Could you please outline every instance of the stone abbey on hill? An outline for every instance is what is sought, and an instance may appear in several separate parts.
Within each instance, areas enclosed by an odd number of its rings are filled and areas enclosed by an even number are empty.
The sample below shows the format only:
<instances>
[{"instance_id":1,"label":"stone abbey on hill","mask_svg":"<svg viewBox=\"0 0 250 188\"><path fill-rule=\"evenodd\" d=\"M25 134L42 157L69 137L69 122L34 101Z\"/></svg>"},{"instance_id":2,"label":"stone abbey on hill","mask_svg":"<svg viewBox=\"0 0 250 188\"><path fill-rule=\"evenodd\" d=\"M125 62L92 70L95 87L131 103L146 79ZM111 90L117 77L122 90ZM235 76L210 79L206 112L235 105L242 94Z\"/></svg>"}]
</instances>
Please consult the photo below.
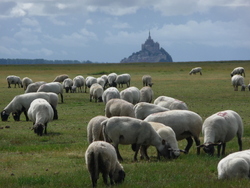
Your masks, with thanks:
<instances>
[{"instance_id":1,"label":"stone abbey on hill","mask_svg":"<svg viewBox=\"0 0 250 188\"><path fill-rule=\"evenodd\" d=\"M144 42L146 43L142 44L141 49L139 52L136 52L131 55L127 58L122 59L120 62L120 63L124 63L143 62L173 62L172 57L162 48L160 48L160 46L158 42L154 42L150 35L150 31L149 34L148 39Z\"/></svg>"}]
</instances>

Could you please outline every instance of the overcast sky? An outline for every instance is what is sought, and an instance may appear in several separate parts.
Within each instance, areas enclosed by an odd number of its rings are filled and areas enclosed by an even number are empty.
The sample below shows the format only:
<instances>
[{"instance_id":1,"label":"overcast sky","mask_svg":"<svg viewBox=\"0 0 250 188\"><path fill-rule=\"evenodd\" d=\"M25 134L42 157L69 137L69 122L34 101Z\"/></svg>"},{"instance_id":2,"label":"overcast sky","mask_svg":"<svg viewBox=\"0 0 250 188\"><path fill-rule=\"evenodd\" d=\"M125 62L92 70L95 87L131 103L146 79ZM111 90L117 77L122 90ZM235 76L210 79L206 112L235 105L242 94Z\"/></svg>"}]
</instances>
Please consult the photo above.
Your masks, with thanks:
<instances>
[{"instance_id":1,"label":"overcast sky","mask_svg":"<svg viewBox=\"0 0 250 188\"><path fill-rule=\"evenodd\" d=\"M152 39L156 42L170 54L175 62L184 61L209 61L232 60L250 60L250 0L138 0L22 0L0 0L0 58L19 58L34 59L41 58L51 60L76 60L83 61L88 60L96 62L111 62L116 63L125 57L129 56L134 52L141 50L141 46L148 37L149 30L150 30Z\"/></svg>"}]
</instances>

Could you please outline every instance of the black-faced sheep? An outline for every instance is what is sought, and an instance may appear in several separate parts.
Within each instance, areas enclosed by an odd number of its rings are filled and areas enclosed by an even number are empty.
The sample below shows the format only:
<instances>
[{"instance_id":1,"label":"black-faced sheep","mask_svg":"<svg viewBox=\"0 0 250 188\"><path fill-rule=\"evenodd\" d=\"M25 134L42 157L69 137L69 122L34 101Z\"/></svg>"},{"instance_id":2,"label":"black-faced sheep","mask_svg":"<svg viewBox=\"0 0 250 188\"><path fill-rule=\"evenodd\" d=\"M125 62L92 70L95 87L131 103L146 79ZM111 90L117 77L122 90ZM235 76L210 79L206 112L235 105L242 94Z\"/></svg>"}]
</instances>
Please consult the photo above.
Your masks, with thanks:
<instances>
[{"instance_id":1,"label":"black-faced sheep","mask_svg":"<svg viewBox=\"0 0 250 188\"><path fill-rule=\"evenodd\" d=\"M238 91L238 86L241 86L241 91L245 91L246 86L244 82L244 77L243 77L240 75L235 75L231 78L231 82L234 88L234 91Z\"/></svg>"},{"instance_id":2,"label":"black-faced sheep","mask_svg":"<svg viewBox=\"0 0 250 188\"><path fill-rule=\"evenodd\" d=\"M151 103L153 100L154 93L151 87L147 86L145 86L141 88L140 91L140 102L146 102Z\"/></svg>"},{"instance_id":3,"label":"black-faced sheep","mask_svg":"<svg viewBox=\"0 0 250 188\"><path fill-rule=\"evenodd\" d=\"M117 74L115 73L110 73L108 76L108 81L109 87L117 87L117 83L116 85L115 81L117 77Z\"/></svg>"},{"instance_id":4,"label":"black-faced sheep","mask_svg":"<svg viewBox=\"0 0 250 188\"><path fill-rule=\"evenodd\" d=\"M90 101L91 103L93 98L95 101L95 102L99 101L97 102L102 102L103 88L100 84L96 83L95 83L91 85L90 90Z\"/></svg>"},{"instance_id":5,"label":"black-faced sheep","mask_svg":"<svg viewBox=\"0 0 250 188\"><path fill-rule=\"evenodd\" d=\"M78 88L78 92L82 92L82 87L84 87L85 81L84 77L80 75L76 76L73 80L72 92L76 92L77 87Z\"/></svg>"},{"instance_id":6,"label":"black-faced sheep","mask_svg":"<svg viewBox=\"0 0 250 188\"><path fill-rule=\"evenodd\" d=\"M112 99L108 101L105 106L105 113L106 117L111 118L109 117L116 116L124 116L135 117L135 114L133 109L134 107L134 105L122 99Z\"/></svg>"},{"instance_id":7,"label":"black-faced sheep","mask_svg":"<svg viewBox=\"0 0 250 188\"><path fill-rule=\"evenodd\" d=\"M120 93L118 89L114 87L110 87L108 88L103 92L102 99L105 104L111 99L116 98L120 98Z\"/></svg>"},{"instance_id":8,"label":"black-faced sheep","mask_svg":"<svg viewBox=\"0 0 250 188\"><path fill-rule=\"evenodd\" d=\"M243 67L237 67L231 72L230 76L231 75L232 78L234 75L240 74L242 76L243 74L245 78L245 71Z\"/></svg>"},{"instance_id":9,"label":"black-faced sheep","mask_svg":"<svg viewBox=\"0 0 250 188\"><path fill-rule=\"evenodd\" d=\"M9 85L14 84L15 85L15 89L17 84L20 89L20 87L23 88L22 81L20 78L20 77L14 75L10 75L6 77L7 82L8 84L8 88L11 88L11 86Z\"/></svg>"},{"instance_id":10,"label":"black-faced sheep","mask_svg":"<svg viewBox=\"0 0 250 188\"><path fill-rule=\"evenodd\" d=\"M188 110L188 108L185 102L179 100L171 97L164 96L160 96L158 97L154 100L154 104L167 108L171 110L177 110L175 109L184 110Z\"/></svg>"},{"instance_id":11,"label":"black-faced sheep","mask_svg":"<svg viewBox=\"0 0 250 188\"><path fill-rule=\"evenodd\" d=\"M32 79L28 78L29 77L24 77L22 80L22 84L25 92L26 88L27 90L28 84L29 86L32 82L33 83Z\"/></svg>"},{"instance_id":12,"label":"black-faced sheep","mask_svg":"<svg viewBox=\"0 0 250 188\"><path fill-rule=\"evenodd\" d=\"M61 83L57 82L49 82L51 83L47 83L42 85L38 88L37 92L51 92L55 93L59 95L60 93L61 99L62 104L64 102L63 97L63 87Z\"/></svg>"},{"instance_id":13,"label":"black-faced sheep","mask_svg":"<svg viewBox=\"0 0 250 188\"><path fill-rule=\"evenodd\" d=\"M189 75L195 74L194 75L197 73L201 73L199 74L202 75L202 68L200 67L196 67L192 69L189 73Z\"/></svg>"},{"instance_id":14,"label":"black-faced sheep","mask_svg":"<svg viewBox=\"0 0 250 188\"><path fill-rule=\"evenodd\" d=\"M120 98L129 102L135 105L136 104L140 101L140 90L136 87L132 86L132 87L127 88L121 91L120 94Z\"/></svg>"},{"instance_id":15,"label":"black-faced sheep","mask_svg":"<svg viewBox=\"0 0 250 188\"><path fill-rule=\"evenodd\" d=\"M227 110L225 111L218 112L212 115L205 119L205 120L202 127L202 133L204 136L204 144L203 144L198 147L203 147L204 151L209 154L212 155L214 154L214 146L218 146L217 153L218 151L218 158L220 155L221 145L222 147L222 155L225 155L225 151L226 143L227 142L231 140L237 135L238 140L239 150L242 150L242 140L241 140L243 133L243 123L241 118L237 112L231 110Z\"/></svg>"},{"instance_id":16,"label":"black-faced sheep","mask_svg":"<svg viewBox=\"0 0 250 188\"><path fill-rule=\"evenodd\" d=\"M130 82L131 78L130 74L124 73L126 74L117 75L115 82L118 86L119 88L124 86L122 85L125 84L126 84L128 88L129 86L130 88Z\"/></svg>"},{"instance_id":17,"label":"black-faced sheep","mask_svg":"<svg viewBox=\"0 0 250 188\"><path fill-rule=\"evenodd\" d=\"M87 88L90 88L92 84L97 83L97 78L96 78L92 76L88 76L85 80L85 94L87 92Z\"/></svg>"},{"instance_id":18,"label":"black-faced sheep","mask_svg":"<svg viewBox=\"0 0 250 188\"><path fill-rule=\"evenodd\" d=\"M116 152L113 146L110 144L106 142L102 141L95 141L90 144L87 149L85 153L85 160L88 171L89 171L92 182L92 186L95 187L97 186L97 181L99 178L99 173L102 173L103 180L106 185L108 185L108 176L110 179L110 185L122 183L124 181L125 177L125 173L122 166L117 159Z\"/></svg>"},{"instance_id":19,"label":"black-faced sheep","mask_svg":"<svg viewBox=\"0 0 250 188\"><path fill-rule=\"evenodd\" d=\"M42 85L46 83L47 82L41 81L40 81L33 83L29 84L26 90L25 89L25 93L36 92L37 92L38 88Z\"/></svg>"},{"instance_id":20,"label":"black-faced sheep","mask_svg":"<svg viewBox=\"0 0 250 188\"><path fill-rule=\"evenodd\" d=\"M71 92L72 92L73 80L71 78L67 78L63 81L62 86L63 84L63 89L65 89L66 93Z\"/></svg>"},{"instance_id":21,"label":"black-faced sheep","mask_svg":"<svg viewBox=\"0 0 250 188\"><path fill-rule=\"evenodd\" d=\"M153 83L152 82L152 77L149 75L143 75L142 79L143 85L143 86L147 86L152 87Z\"/></svg>"},{"instance_id":22,"label":"black-faced sheep","mask_svg":"<svg viewBox=\"0 0 250 188\"><path fill-rule=\"evenodd\" d=\"M56 78L52 81L54 82L58 82L62 83L66 78L70 78L69 77L67 74L64 74L56 76Z\"/></svg>"}]
</instances>

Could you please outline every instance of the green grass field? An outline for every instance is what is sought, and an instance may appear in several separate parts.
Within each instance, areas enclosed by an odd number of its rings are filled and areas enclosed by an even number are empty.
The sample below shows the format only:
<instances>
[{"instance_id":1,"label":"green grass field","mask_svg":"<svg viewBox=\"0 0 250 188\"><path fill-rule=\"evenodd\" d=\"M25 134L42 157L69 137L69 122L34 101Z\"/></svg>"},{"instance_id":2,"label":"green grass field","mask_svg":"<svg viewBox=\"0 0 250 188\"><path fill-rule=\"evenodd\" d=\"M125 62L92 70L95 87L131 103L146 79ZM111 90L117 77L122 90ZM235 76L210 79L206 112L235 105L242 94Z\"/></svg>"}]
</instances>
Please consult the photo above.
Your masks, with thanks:
<instances>
[{"instance_id":1,"label":"green grass field","mask_svg":"<svg viewBox=\"0 0 250 188\"><path fill-rule=\"evenodd\" d=\"M90 119L98 115L104 115L104 103L89 102L89 92L85 93L64 93L64 103L59 102L58 107L59 119L49 123L47 136L39 137L30 130L33 122L26 122L23 113L20 122L15 122L11 116L7 122L0 121L0 163L0 187L26 187L91 187L91 181L85 165L84 154L88 146L86 128ZM16 95L24 93L23 88L7 88L6 76L15 75L22 77L28 76L34 81L42 81L51 82L58 74L67 74L73 79L77 74L86 77L92 75L96 77L113 72L119 74L128 72L131 76L131 86L142 87L141 77L145 74L151 74L154 84L152 88L154 92L154 99L162 95L173 97L186 102L190 110L199 114L204 119L221 110L231 109L239 113L243 120L244 126L243 149L248 149L250 145L250 115L249 110L250 92L233 91L230 74L235 67L244 66L246 73L245 84L248 85L250 78L250 61L231 62L196 62L174 63L145 63L123 64L93 64L71 65L0 65L0 103L1 111ZM220 158L207 156L202 150L200 157L196 155L196 147L192 146L189 155L182 154L177 160L165 160L157 161L155 148L151 147L149 151L150 161L141 160L133 162L133 153L129 145L119 146L123 160L123 164L126 174L125 182L117 187L139 187L143 188L150 187L221 187L249 187L249 180L236 180L221 181L217 180L217 165ZM226 154L238 151L237 138L227 143ZM200 65L203 69L203 75L188 75L191 69ZM179 149L185 149L186 141L179 141ZM105 187L101 177L98 182L98 187ZM201 143L203 139L201 134Z\"/></svg>"}]
</instances>

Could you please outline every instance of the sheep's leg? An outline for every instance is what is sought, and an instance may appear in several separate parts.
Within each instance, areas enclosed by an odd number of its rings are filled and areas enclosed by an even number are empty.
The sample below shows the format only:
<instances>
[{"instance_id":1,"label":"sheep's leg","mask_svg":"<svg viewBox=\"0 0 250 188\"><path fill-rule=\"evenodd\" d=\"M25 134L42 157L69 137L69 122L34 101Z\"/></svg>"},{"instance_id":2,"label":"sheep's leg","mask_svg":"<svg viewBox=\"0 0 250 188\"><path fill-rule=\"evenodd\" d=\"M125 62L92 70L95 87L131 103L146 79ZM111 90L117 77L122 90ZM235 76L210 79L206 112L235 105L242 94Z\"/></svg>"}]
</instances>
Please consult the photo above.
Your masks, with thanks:
<instances>
[{"instance_id":1,"label":"sheep's leg","mask_svg":"<svg viewBox=\"0 0 250 188\"><path fill-rule=\"evenodd\" d=\"M47 123L45 123L45 127L44 134L47 134Z\"/></svg>"},{"instance_id":2,"label":"sheep's leg","mask_svg":"<svg viewBox=\"0 0 250 188\"><path fill-rule=\"evenodd\" d=\"M119 161L123 161L123 159L120 154L118 146L118 144L116 145L114 145L117 155L117 157Z\"/></svg>"},{"instance_id":3,"label":"sheep's leg","mask_svg":"<svg viewBox=\"0 0 250 188\"><path fill-rule=\"evenodd\" d=\"M191 147L193 143L193 140L191 136L189 137L186 138L186 139L188 143L185 149L186 153L186 155L189 151L189 150Z\"/></svg>"},{"instance_id":4,"label":"sheep's leg","mask_svg":"<svg viewBox=\"0 0 250 188\"><path fill-rule=\"evenodd\" d=\"M194 137L194 138L196 145L197 146L201 145L200 144L200 141L198 137ZM200 147L197 147L197 154L198 156L200 153Z\"/></svg>"},{"instance_id":5,"label":"sheep's leg","mask_svg":"<svg viewBox=\"0 0 250 188\"><path fill-rule=\"evenodd\" d=\"M113 176L111 172L109 173L110 183L112 185L114 185Z\"/></svg>"},{"instance_id":6,"label":"sheep's leg","mask_svg":"<svg viewBox=\"0 0 250 188\"><path fill-rule=\"evenodd\" d=\"M148 153L147 155L147 150L148 146L143 145L140 147L140 151L141 155L140 159L144 159L145 156L147 160L149 160Z\"/></svg>"},{"instance_id":7,"label":"sheep's leg","mask_svg":"<svg viewBox=\"0 0 250 188\"><path fill-rule=\"evenodd\" d=\"M61 92L60 96L61 94L61 101L63 104L63 94Z\"/></svg>"},{"instance_id":8,"label":"sheep's leg","mask_svg":"<svg viewBox=\"0 0 250 188\"><path fill-rule=\"evenodd\" d=\"M241 137L238 137L238 138L239 151L242 151L242 142Z\"/></svg>"},{"instance_id":9,"label":"sheep's leg","mask_svg":"<svg viewBox=\"0 0 250 188\"><path fill-rule=\"evenodd\" d=\"M25 109L24 114L26 118L26 121L29 121L28 114L27 116L27 111Z\"/></svg>"},{"instance_id":10,"label":"sheep's leg","mask_svg":"<svg viewBox=\"0 0 250 188\"><path fill-rule=\"evenodd\" d=\"M141 145L140 144L136 144L136 149L134 157L134 161L137 161L137 155Z\"/></svg>"}]
</instances>

